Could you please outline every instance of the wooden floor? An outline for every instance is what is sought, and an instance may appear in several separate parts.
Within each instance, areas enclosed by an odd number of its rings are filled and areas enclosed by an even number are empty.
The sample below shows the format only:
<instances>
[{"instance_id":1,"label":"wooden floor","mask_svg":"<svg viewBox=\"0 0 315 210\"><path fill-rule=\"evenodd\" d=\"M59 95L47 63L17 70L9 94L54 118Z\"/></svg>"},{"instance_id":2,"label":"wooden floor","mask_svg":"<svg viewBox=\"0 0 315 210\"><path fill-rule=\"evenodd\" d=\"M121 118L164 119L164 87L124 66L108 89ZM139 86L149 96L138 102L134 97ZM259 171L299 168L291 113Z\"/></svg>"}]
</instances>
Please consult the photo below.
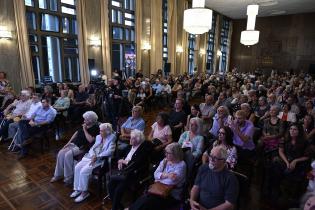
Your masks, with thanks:
<instances>
[{"instance_id":1,"label":"wooden floor","mask_svg":"<svg viewBox=\"0 0 315 210\"><path fill-rule=\"evenodd\" d=\"M56 210L61 209L110 209L110 205L104 206L102 204L102 198L96 196L95 184L91 182L90 186L91 196L84 202L80 204L76 204L69 196L72 190L72 187L67 187L61 182L54 183L52 184L49 182L53 174L55 165L55 158L58 151L71 135L76 128L72 126L66 126L68 127L63 139L56 141L52 137L50 141L51 143L49 151L46 151L42 154L37 146L32 146L33 148L27 158L21 160L17 160L17 155L7 151L7 144L0 144L0 209L7 210L11 209L36 210L44 209L47 210L52 209ZM240 209L243 210L271 210L275 209L267 205L265 201L260 199L258 187L254 183L251 187L251 195L248 199L248 206ZM147 126L146 132L147 134L154 120L158 110L155 110L148 113L144 116ZM281 208L275 208L278 210Z\"/></svg>"}]
</instances>

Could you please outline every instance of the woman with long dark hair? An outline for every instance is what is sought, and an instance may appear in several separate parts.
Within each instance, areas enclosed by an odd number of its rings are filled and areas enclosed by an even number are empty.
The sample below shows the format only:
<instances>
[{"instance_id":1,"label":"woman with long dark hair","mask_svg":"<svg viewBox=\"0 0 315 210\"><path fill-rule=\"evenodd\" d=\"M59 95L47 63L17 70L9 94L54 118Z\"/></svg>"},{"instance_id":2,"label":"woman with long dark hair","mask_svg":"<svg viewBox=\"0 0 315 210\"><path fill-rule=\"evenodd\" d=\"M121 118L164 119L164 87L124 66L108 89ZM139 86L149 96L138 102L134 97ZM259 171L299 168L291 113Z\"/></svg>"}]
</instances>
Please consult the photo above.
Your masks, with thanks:
<instances>
[{"instance_id":1,"label":"woman with long dark hair","mask_svg":"<svg viewBox=\"0 0 315 210\"><path fill-rule=\"evenodd\" d=\"M280 143L278 152L279 156L273 160L270 173L270 180L269 191L272 186L274 189L275 197L279 193L281 180L285 177L289 177L293 178L302 177L305 175L304 173L307 168L309 157L309 153L308 155L307 148L308 144L304 137L303 127L296 123L294 123L289 126L289 131L286 137Z\"/></svg>"},{"instance_id":2,"label":"woman with long dark hair","mask_svg":"<svg viewBox=\"0 0 315 210\"><path fill-rule=\"evenodd\" d=\"M221 127L218 132L218 138L208 150L209 151L211 151L212 148L218 146L223 146L227 151L227 159L226 161L228 168L233 169L235 166L237 162L237 150L234 144L233 143L233 132L230 127L225 126L223 127ZM208 161L208 154L206 151L203 155L202 160L203 163L207 163Z\"/></svg>"}]
</instances>

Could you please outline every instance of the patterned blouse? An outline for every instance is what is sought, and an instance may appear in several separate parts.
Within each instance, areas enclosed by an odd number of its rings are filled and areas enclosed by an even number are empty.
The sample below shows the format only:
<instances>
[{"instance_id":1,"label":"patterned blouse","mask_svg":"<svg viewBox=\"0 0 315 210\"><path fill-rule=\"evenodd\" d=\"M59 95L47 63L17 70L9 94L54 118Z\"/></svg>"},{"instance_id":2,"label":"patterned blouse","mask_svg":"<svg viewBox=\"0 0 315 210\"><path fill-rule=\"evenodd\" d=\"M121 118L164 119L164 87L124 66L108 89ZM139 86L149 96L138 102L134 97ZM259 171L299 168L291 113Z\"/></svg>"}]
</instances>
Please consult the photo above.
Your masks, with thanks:
<instances>
[{"instance_id":1,"label":"patterned blouse","mask_svg":"<svg viewBox=\"0 0 315 210\"><path fill-rule=\"evenodd\" d=\"M228 154L226 162L227 162L228 168L233 169L235 166L237 162L237 150L235 146L227 146L222 144L222 146L224 146L227 151L227 155ZM217 140L213 143L213 147L221 145L221 143Z\"/></svg>"}]
</instances>

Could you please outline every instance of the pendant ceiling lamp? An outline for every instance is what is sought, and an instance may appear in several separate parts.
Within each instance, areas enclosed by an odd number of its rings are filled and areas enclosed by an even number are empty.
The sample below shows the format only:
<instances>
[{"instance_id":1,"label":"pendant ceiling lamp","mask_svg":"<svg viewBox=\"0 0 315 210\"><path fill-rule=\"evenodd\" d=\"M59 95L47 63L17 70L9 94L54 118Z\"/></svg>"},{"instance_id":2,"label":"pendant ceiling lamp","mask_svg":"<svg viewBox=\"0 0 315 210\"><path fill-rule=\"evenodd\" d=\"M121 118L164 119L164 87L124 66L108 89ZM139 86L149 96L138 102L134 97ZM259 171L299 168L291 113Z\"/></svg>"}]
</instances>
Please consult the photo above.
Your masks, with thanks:
<instances>
[{"instance_id":1,"label":"pendant ceiling lamp","mask_svg":"<svg viewBox=\"0 0 315 210\"><path fill-rule=\"evenodd\" d=\"M247 8L247 17L248 15L247 22L247 26L246 30L241 32L241 38L240 40L241 44L248 46L257 44L259 40L259 31L255 30L255 25L256 17L258 14L258 12L259 6L255 4L256 5L248 5Z\"/></svg>"},{"instance_id":2,"label":"pendant ceiling lamp","mask_svg":"<svg viewBox=\"0 0 315 210\"><path fill-rule=\"evenodd\" d=\"M204 9L205 4L205 0L193 0L192 4L192 8L184 11L184 22L183 24L184 30L191 34L202 34L207 32L211 29L212 25L212 10L205 8Z\"/></svg>"}]
</instances>

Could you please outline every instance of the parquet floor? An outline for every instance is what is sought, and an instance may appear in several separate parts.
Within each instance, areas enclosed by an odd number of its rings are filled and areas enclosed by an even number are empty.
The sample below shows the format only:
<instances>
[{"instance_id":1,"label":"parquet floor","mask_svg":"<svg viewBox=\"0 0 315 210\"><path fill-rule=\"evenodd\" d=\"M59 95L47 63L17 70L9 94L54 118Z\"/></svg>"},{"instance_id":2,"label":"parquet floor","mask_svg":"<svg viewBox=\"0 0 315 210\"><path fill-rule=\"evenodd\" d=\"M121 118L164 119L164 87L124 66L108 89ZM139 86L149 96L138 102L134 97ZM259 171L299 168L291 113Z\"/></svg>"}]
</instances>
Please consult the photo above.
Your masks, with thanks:
<instances>
[{"instance_id":1,"label":"parquet floor","mask_svg":"<svg viewBox=\"0 0 315 210\"><path fill-rule=\"evenodd\" d=\"M86 201L79 204L76 204L69 196L73 188L65 186L62 182L52 183L49 182L53 174L55 165L55 158L58 151L66 142L72 134L76 127L67 125L67 132L65 132L62 139L57 141L52 136L50 140L50 149L42 154L40 151L39 146L33 144L30 154L27 158L21 160L17 160L17 155L7 151L7 144L0 144L0 210L20 209L23 210L48 210L71 209L89 210L110 209L110 205L102 206L102 199L96 195L96 187L95 183L90 183L90 189L91 195ZM264 201L260 200L257 188L254 184L251 188L251 198L248 199L248 207L240 209L243 210L261 210L259 209L273 210L273 208L267 207ZM151 128L150 127L154 121L155 117L159 110L153 110L143 115L146 122L146 136Z\"/></svg>"}]
</instances>

